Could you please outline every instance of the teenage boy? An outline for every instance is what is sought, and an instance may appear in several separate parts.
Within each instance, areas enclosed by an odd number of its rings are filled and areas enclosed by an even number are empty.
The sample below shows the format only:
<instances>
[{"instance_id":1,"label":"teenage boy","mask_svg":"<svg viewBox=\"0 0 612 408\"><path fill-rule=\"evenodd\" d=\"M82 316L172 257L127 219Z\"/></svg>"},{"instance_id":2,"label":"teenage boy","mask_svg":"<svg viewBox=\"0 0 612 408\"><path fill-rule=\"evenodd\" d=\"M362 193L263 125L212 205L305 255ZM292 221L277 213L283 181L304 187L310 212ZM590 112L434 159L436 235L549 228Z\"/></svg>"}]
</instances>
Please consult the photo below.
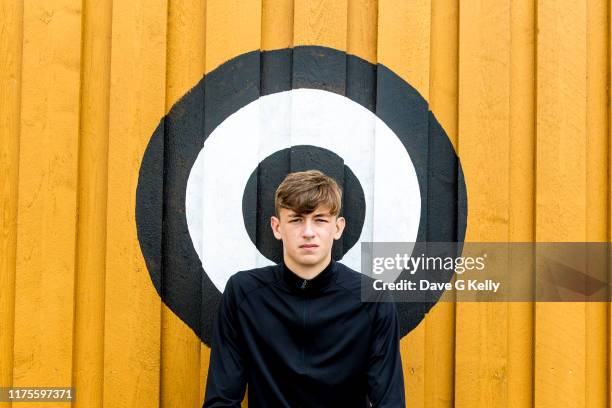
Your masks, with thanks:
<instances>
[{"instance_id":1,"label":"teenage boy","mask_svg":"<svg viewBox=\"0 0 612 408\"><path fill-rule=\"evenodd\" d=\"M405 407L403 379L399 348L399 327L393 302L361 302L361 275L331 258L333 240L340 239L346 220L339 216L342 198L340 189L334 180L317 170L290 173L279 186L275 196L275 216L270 218L274 236L283 243L283 264L238 272L228 280L215 324L204 408L223 407L240 407L247 383L249 407L279 407L390 408Z\"/></svg>"}]
</instances>

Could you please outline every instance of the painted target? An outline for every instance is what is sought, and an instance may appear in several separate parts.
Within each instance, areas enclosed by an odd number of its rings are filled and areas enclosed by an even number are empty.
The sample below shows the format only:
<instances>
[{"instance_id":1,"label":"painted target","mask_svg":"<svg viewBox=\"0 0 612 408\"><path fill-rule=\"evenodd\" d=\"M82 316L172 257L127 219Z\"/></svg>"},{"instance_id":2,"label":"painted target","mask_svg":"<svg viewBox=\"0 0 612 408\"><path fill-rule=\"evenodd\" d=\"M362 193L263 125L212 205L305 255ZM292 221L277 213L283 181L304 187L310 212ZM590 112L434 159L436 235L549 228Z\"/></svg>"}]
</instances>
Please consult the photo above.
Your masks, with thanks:
<instances>
[{"instance_id":1,"label":"painted target","mask_svg":"<svg viewBox=\"0 0 612 408\"><path fill-rule=\"evenodd\" d=\"M273 238L269 225L275 189L288 172L317 168L334 178L344 190L342 215L347 219L347 227L341 239L334 242L333 258L360 271L360 242L464 241L467 213L466 192L460 163L446 134L417 91L387 68L330 48L306 46L266 52L256 51L238 56L211 72L174 105L155 130L143 156L136 195L136 222L140 244L151 279L163 302L207 344L211 341L213 321L225 284L234 272L279 262L282 257L281 244ZM397 303L402 337L414 328L434 304L430 303Z\"/></svg>"}]
</instances>

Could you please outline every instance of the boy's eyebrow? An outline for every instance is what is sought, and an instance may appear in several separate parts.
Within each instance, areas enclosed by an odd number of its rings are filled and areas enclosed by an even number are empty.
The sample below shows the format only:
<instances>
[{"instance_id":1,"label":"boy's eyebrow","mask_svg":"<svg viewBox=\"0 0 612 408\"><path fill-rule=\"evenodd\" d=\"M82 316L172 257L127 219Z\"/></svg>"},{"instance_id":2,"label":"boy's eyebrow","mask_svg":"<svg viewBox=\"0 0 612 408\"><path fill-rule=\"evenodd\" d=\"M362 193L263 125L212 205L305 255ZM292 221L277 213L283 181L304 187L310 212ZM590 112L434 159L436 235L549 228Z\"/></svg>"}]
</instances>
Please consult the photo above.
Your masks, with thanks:
<instances>
[{"instance_id":1,"label":"boy's eyebrow","mask_svg":"<svg viewBox=\"0 0 612 408\"><path fill-rule=\"evenodd\" d=\"M328 212L322 212L320 213L316 213L312 216L315 217L327 217L332 215ZM289 217L292 218L304 217L306 215L298 213L293 213L293 212L288 214Z\"/></svg>"}]
</instances>

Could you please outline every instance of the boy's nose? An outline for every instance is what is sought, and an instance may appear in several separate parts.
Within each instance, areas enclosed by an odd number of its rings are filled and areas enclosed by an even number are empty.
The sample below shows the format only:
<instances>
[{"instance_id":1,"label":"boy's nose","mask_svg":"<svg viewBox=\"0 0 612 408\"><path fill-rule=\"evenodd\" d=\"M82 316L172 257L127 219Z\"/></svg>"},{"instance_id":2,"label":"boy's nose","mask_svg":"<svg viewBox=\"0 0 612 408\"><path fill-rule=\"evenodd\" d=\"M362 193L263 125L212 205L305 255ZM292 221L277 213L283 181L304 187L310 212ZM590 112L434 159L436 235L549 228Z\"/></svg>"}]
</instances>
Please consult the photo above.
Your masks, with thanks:
<instances>
[{"instance_id":1,"label":"boy's nose","mask_svg":"<svg viewBox=\"0 0 612 408\"><path fill-rule=\"evenodd\" d=\"M314 231L312 227L312 223L308 221L305 224L303 232L303 236L306 237L310 237L314 236Z\"/></svg>"}]
</instances>

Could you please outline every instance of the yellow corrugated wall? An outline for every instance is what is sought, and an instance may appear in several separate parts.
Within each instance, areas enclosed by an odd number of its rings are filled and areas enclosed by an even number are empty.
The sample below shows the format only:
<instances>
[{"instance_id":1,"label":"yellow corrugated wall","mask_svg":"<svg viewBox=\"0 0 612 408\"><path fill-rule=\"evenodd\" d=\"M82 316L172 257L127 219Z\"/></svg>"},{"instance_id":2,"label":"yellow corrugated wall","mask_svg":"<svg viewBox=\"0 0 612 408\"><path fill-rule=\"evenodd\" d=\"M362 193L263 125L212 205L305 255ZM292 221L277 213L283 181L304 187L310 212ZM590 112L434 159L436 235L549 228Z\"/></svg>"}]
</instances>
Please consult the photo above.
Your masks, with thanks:
<instances>
[{"instance_id":1,"label":"yellow corrugated wall","mask_svg":"<svg viewBox=\"0 0 612 408\"><path fill-rule=\"evenodd\" d=\"M269 50L309 44L332 47L387 66L416 88L429 102L460 156L467 186L469 208L467 241L609 241L612 225L610 218L610 2L601 0L507 0L493 1L409 0L259 0L56 0L32 1L0 0L0 386L76 386L78 407L200 407L202 402L210 349L161 302L146 271L134 224L135 193L140 161L152 131L171 106L204 75L232 57L256 49ZM610 405L611 312L609 303L488 303L466 304L440 303L401 343L409 407L605 407ZM67 405L44 403L45 407Z\"/></svg>"}]
</instances>

